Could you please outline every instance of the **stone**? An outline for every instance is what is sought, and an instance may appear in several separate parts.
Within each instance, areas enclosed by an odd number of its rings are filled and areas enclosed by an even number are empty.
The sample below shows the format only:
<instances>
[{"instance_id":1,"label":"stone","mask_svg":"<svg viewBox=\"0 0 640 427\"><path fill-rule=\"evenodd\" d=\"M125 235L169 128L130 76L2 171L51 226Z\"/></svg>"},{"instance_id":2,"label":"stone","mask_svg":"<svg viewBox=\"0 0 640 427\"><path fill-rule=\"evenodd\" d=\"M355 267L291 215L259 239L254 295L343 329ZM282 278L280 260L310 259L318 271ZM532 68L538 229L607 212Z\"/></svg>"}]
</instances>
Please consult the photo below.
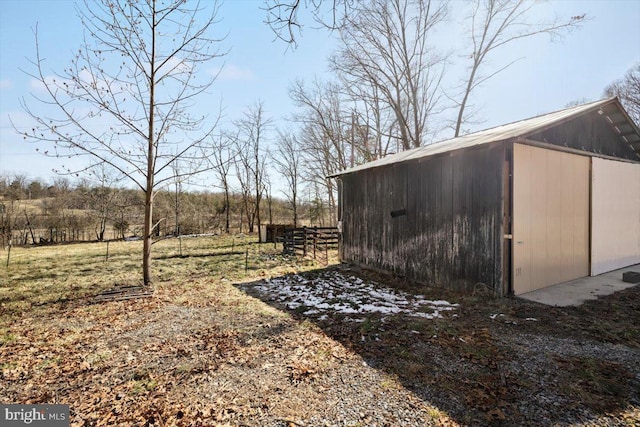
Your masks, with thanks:
<instances>
[{"instance_id":1,"label":"stone","mask_svg":"<svg viewBox=\"0 0 640 427\"><path fill-rule=\"evenodd\" d=\"M622 278L623 281L629 283L640 283L640 272L630 271L626 272L624 272Z\"/></svg>"}]
</instances>

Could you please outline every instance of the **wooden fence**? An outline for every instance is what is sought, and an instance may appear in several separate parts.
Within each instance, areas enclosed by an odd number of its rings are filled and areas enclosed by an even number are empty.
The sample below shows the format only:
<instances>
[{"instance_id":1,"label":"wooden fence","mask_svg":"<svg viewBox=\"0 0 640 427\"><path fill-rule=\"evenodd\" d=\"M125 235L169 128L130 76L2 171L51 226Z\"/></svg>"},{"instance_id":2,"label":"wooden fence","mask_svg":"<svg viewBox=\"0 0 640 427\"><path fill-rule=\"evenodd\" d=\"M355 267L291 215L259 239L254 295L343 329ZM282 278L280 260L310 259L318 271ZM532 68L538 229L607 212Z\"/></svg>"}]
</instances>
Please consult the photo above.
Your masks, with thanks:
<instances>
[{"instance_id":1,"label":"wooden fence","mask_svg":"<svg viewBox=\"0 0 640 427\"><path fill-rule=\"evenodd\" d=\"M328 253L329 249L337 249L339 241L339 233L337 227L303 227L299 228L286 228L282 240L284 253L303 257L308 256L313 256L313 259L320 259L328 264Z\"/></svg>"}]
</instances>

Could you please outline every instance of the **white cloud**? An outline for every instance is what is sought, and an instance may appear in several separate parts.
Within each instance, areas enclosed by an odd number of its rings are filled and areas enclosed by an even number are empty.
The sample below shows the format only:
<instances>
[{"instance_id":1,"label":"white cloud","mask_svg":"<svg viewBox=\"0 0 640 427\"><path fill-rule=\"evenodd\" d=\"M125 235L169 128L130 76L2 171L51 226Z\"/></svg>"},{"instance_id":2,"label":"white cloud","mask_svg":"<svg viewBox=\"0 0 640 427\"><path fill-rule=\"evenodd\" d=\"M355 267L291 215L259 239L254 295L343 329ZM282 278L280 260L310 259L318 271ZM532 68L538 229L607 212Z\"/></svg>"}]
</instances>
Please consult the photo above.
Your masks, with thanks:
<instances>
[{"instance_id":1,"label":"white cloud","mask_svg":"<svg viewBox=\"0 0 640 427\"><path fill-rule=\"evenodd\" d=\"M14 87L13 81L12 81L8 79L4 79L0 80L0 89L10 89Z\"/></svg>"},{"instance_id":2,"label":"white cloud","mask_svg":"<svg viewBox=\"0 0 640 427\"><path fill-rule=\"evenodd\" d=\"M33 126L34 123L32 118L27 114L24 111L17 110L13 111L10 111L1 115L0 116L0 129L6 130L8 129L14 133L13 126L14 125L20 130L28 127Z\"/></svg>"},{"instance_id":3,"label":"white cloud","mask_svg":"<svg viewBox=\"0 0 640 427\"><path fill-rule=\"evenodd\" d=\"M214 68L210 70L211 74L215 76L221 80L239 80L250 81L254 79L254 75L251 69L245 67L241 67L231 64L226 64L221 68Z\"/></svg>"},{"instance_id":4,"label":"white cloud","mask_svg":"<svg viewBox=\"0 0 640 427\"><path fill-rule=\"evenodd\" d=\"M182 60L176 58L172 58L160 68L160 72L165 74L165 72L169 75L177 75L190 72L193 68L191 64Z\"/></svg>"},{"instance_id":5,"label":"white cloud","mask_svg":"<svg viewBox=\"0 0 640 427\"><path fill-rule=\"evenodd\" d=\"M44 83L40 80L33 78L31 78L29 82L29 87L31 91L36 92L46 92L46 88L45 83ZM53 85L55 77L53 76L45 76L45 79L46 85Z\"/></svg>"}]
</instances>

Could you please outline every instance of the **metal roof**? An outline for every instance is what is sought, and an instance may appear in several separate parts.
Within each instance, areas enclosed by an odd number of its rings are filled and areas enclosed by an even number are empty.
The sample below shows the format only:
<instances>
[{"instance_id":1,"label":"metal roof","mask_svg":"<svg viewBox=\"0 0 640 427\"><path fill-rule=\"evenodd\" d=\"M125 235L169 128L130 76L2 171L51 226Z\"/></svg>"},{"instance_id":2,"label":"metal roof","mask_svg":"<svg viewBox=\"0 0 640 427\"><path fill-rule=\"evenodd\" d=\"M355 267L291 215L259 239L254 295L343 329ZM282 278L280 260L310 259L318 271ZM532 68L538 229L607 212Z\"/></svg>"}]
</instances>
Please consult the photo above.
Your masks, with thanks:
<instances>
[{"instance_id":1,"label":"metal roof","mask_svg":"<svg viewBox=\"0 0 640 427\"><path fill-rule=\"evenodd\" d=\"M636 152L640 160L640 131L624 110L616 97L613 97L557 111L473 133L390 155L383 158L346 169L332 176L334 177L364 170L422 158L452 151L511 139L527 135L544 130L560 123L588 112L600 109L603 114L607 114L608 121L621 138L623 142L627 142ZM605 112L602 108L611 104L611 108L607 108Z\"/></svg>"}]
</instances>

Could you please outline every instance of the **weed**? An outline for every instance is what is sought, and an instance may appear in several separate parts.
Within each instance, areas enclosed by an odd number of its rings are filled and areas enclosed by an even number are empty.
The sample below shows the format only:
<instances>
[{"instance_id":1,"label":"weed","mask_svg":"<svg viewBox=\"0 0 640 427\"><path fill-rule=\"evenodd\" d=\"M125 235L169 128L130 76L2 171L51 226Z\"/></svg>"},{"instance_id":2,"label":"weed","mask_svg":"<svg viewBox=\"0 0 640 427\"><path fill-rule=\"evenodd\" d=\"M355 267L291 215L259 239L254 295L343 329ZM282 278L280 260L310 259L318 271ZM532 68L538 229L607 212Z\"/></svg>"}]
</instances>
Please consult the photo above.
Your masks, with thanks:
<instances>
[{"instance_id":1,"label":"weed","mask_svg":"<svg viewBox=\"0 0 640 427\"><path fill-rule=\"evenodd\" d=\"M36 368L45 370L57 365L59 365L62 360L62 357L57 357L49 358L45 358L45 359L41 361L39 365L38 364Z\"/></svg>"},{"instance_id":2,"label":"weed","mask_svg":"<svg viewBox=\"0 0 640 427\"><path fill-rule=\"evenodd\" d=\"M4 330L0 330L0 346L14 342L17 338L16 335L8 331Z\"/></svg>"},{"instance_id":3,"label":"weed","mask_svg":"<svg viewBox=\"0 0 640 427\"><path fill-rule=\"evenodd\" d=\"M625 367L616 363L603 360L592 357L558 357L554 358L561 369L563 379L562 383L565 394L578 400L592 409L600 411L610 411L624 406L631 390L629 381L632 376Z\"/></svg>"},{"instance_id":4,"label":"weed","mask_svg":"<svg viewBox=\"0 0 640 427\"><path fill-rule=\"evenodd\" d=\"M380 385L383 389L392 390L396 390L402 388L402 386L400 382L399 383L399 379L394 376L390 375L386 375L384 379L380 381Z\"/></svg>"},{"instance_id":5,"label":"weed","mask_svg":"<svg viewBox=\"0 0 640 427\"><path fill-rule=\"evenodd\" d=\"M367 334L378 331L380 327L380 320L369 317L368 317L361 323L360 330L362 334Z\"/></svg>"},{"instance_id":6,"label":"weed","mask_svg":"<svg viewBox=\"0 0 640 427\"><path fill-rule=\"evenodd\" d=\"M130 389L132 394L135 395L144 394L154 390L158 385L156 381L152 379L146 379L142 380L138 380L134 381L130 384Z\"/></svg>"},{"instance_id":7,"label":"weed","mask_svg":"<svg viewBox=\"0 0 640 427\"><path fill-rule=\"evenodd\" d=\"M312 307L301 304L303 305L298 306L294 311L295 313L300 315L311 309Z\"/></svg>"},{"instance_id":8,"label":"weed","mask_svg":"<svg viewBox=\"0 0 640 427\"><path fill-rule=\"evenodd\" d=\"M436 407L432 406L427 406L426 411L427 415L433 420L439 420L442 418L446 418L446 416L441 410Z\"/></svg>"},{"instance_id":9,"label":"weed","mask_svg":"<svg viewBox=\"0 0 640 427\"><path fill-rule=\"evenodd\" d=\"M109 360L113 357L113 352L109 350L105 350L89 355L87 358L87 362L91 364L92 365L97 364L108 361Z\"/></svg>"}]
</instances>

